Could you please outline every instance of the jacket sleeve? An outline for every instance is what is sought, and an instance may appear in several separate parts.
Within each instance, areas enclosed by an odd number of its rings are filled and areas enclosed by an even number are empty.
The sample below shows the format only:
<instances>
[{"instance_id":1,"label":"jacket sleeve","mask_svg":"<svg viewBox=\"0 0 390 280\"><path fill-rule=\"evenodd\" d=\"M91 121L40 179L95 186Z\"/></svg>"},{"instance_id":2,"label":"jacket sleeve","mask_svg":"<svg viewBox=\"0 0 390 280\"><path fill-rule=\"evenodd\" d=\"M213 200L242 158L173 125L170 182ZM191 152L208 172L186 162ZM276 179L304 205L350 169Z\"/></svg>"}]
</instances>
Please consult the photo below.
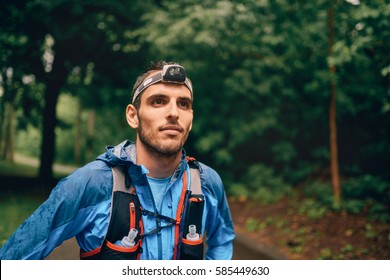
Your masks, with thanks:
<instances>
[{"instance_id":1,"label":"jacket sleeve","mask_svg":"<svg viewBox=\"0 0 390 280\"><path fill-rule=\"evenodd\" d=\"M93 204L97 200L97 196L105 194L98 194L94 193L95 186L101 184L101 176L93 176L95 169L87 165L60 181L51 193L48 199L29 217L24 222L7 241L0 250L0 259L43 259L50 254L52 250L58 246L64 241L75 236L88 226L89 222L88 216L91 216L89 204Z\"/></svg>"},{"instance_id":2,"label":"jacket sleeve","mask_svg":"<svg viewBox=\"0 0 390 280\"><path fill-rule=\"evenodd\" d=\"M221 178L214 170L204 165L202 165L201 181L205 197L205 211L206 215L203 216L207 238L206 243L207 241L206 259L222 260L227 259L231 259L233 254L233 241L235 236L234 229L226 196Z\"/></svg>"}]
</instances>

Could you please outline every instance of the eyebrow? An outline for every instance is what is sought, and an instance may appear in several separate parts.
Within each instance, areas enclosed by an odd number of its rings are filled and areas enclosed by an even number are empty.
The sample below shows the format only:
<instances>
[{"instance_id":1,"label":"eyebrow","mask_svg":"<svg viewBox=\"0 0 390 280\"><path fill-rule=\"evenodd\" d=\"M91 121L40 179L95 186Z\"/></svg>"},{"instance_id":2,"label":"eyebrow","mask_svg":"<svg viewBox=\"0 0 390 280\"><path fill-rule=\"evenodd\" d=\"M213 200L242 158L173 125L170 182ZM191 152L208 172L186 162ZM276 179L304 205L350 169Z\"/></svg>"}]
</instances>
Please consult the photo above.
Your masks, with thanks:
<instances>
[{"instance_id":1,"label":"eyebrow","mask_svg":"<svg viewBox=\"0 0 390 280\"><path fill-rule=\"evenodd\" d=\"M191 103L192 105L193 101L192 98L186 97L179 97L178 100L181 101L186 101Z\"/></svg>"},{"instance_id":2,"label":"eyebrow","mask_svg":"<svg viewBox=\"0 0 390 280\"><path fill-rule=\"evenodd\" d=\"M153 100L151 99L160 98L170 98L170 96L166 94L152 94L151 96L147 97L146 102ZM185 96L180 96L182 97L178 97L177 100L182 101L186 101L192 103L192 98Z\"/></svg>"},{"instance_id":3,"label":"eyebrow","mask_svg":"<svg viewBox=\"0 0 390 280\"><path fill-rule=\"evenodd\" d=\"M155 98L166 98L169 96L165 94L153 94L151 95L148 97L147 96L147 101L148 101Z\"/></svg>"}]
</instances>

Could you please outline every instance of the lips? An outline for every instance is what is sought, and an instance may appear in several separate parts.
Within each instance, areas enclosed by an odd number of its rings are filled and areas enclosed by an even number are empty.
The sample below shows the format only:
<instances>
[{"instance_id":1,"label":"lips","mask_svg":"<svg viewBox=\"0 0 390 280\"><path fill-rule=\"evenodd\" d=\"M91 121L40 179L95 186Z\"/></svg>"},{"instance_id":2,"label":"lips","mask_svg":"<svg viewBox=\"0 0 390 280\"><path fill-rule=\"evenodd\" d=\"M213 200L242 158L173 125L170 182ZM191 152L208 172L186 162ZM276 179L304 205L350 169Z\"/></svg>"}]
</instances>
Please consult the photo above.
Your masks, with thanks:
<instances>
[{"instance_id":1,"label":"lips","mask_svg":"<svg viewBox=\"0 0 390 280\"><path fill-rule=\"evenodd\" d=\"M177 135L177 134L182 133L183 129L178 125L165 125L167 126L163 126L160 130L161 131L165 132L165 133Z\"/></svg>"},{"instance_id":2,"label":"lips","mask_svg":"<svg viewBox=\"0 0 390 280\"><path fill-rule=\"evenodd\" d=\"M178 125L167 125L163 127L159 130L162 131L168 131L166 132L173 131L180 132L180 133L184 130Z\"/></svg>"}]
</instances>

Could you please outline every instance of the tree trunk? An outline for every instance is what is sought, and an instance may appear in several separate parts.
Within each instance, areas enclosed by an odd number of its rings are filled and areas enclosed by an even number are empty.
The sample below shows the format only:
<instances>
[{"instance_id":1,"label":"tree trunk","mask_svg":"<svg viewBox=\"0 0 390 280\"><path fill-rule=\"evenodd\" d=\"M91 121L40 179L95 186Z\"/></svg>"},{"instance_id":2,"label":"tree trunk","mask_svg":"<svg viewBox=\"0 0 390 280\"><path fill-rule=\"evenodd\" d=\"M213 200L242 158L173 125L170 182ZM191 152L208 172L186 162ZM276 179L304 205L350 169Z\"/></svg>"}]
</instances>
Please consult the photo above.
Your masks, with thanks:
<instances>
[{"instance_id":1,"label":"tree trunk","mask_svg":"<svg viewBox=\"0 0 390 280\"><path fill-rule=\"evenodd\" d=\"M7 105L5 101L5 104L2 104L1 117L1 122L0 133L1 131L0 138L0 159L5 160L6 158L6 145L7 133L7 129L8 121L6 117L7 113Z\"/></svg>"},{"instance_id":2,"label":"tree trunk","mask_svg":"<svg viewBox=\"0 0 390 280\"><path fill-rule=\"evenodd\" d=\"M55 129L57 121L56 112L56 107L61 88L64 86L67 78L67 73L64 61L61 60L61 56L57 51L54 61L52 71L47 74L45 96L45 105L43 115L43 125L41 149L40 167L39 172L39 177L46 192L53 182L53 169L52 169L55 153Z\"/></svg>"},{"instance_id":3,"label":"tree trunk","mask_svg":"<svg viewBox=\"0 0 390 280\"><path fill-rule=\"evenodd\" d=\"M79 97L78 100L78 104L76 120L76 125L75 123L76 131L75 136L74 155L74 162L78 165L80 165L81 161L81 155L80 157L81 151L81 134L82 118L81 120L82 108L81 103Z\"/></svg>"},{"instance_id":4,"label":"tree trunk","mask_svg":"<svg viewBox=\"0 0 390 280\"><path fill-rule=\"evenodd\" d=\"M339 206L341 193L340 186L339 170L338 155L337 134L336 113L336 87L334 79L335 77L336 69L334 65L329 65L330 79L329 89L330 95L329 117L330 139L330 166L332 182L334 203ZM333 54L334 36L334 0L331 0L331 5L329 9L328 16L329 40L329 48L328 52L329 58Z\"/></svg>"},{"instance_id":5,"label":"tree trunk","mask_svg":"<svg viewBox=\"0 0 390 280\"><path fill-rule=\"evenodd\" d=\"M4 70L2 74L3 79L7 80L3 84L3 88L4 92L2 97L1 108L1 122L0 131L1 135L0 140L0 158L12 162L14 161L14 149L15 127L15 113L14 115L15 107L15 101L17 98L18 91L15 87L13 79L13 71L10 77L6 74L7 70Z\"/></svg>"},{"instance_id":6,"label":"tree trunk","mask_svg":"<svg viewBox=\"0 0 390 280\"><path fill-rule=\"evenodd\" d=\"M4 110L4 118L2 124L1 131L0 158L8 161L13 162L14 160L14 136L15 132L14 117L14 106L13 101L8 101L5 103Z\"/></svg>"},{"instance_id":7,"label":"tree trunk","mask_svg":"<svg viewBox=\"0 0 390 280\"><path fill-rule=\"evenodd\" d=\"M7 130L7 141L5 146L6 150L6 160L11 161L9 162L14 162L14 148L15 130L15 126L14 122L15 122L14 106L14 102L13 101L8 103L8 118L9 118Z\"/></svg>"},{"instance_id":8,"label":"tree trunk","mask_svg":"<svg viewBox=\"0 0 390 280\"><path fill-rule=\"evenodd\" d=\"M88 123L87 144L86 148L87 154L87 161L92 160L93 154L93 142L95 134L95 119L96 111L93 109L89 110Z\"/></svg>"}]
</instances>

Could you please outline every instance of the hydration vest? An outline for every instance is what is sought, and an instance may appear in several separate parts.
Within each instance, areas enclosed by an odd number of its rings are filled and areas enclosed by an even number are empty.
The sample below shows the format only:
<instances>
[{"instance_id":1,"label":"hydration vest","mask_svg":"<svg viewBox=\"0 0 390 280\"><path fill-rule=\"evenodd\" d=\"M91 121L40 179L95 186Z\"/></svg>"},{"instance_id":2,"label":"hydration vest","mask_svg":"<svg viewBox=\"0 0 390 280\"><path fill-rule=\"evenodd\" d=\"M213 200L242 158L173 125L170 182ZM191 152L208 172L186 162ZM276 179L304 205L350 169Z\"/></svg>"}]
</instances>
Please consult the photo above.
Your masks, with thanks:
<instances>
[{"instance_id":1,"label":"hydration vest","mask_svg":"<svg viewBox=\"0 0 390 280\"><path fill-rule=\"evenodd\" d=\"M162 228L174 226L175 228L174 254L173 259L187 260L196 259L203 259L204 255L204 249L202 231L202 222L204 203L204 197L201 190L200 175L201 170L199 164L194 158L186 157L190 170L190 188L187 190L187 175L185 171L182 177L183 184L180 200L175 218L169 217L143 209L140 204L135 188L131 183L126 171L119 166L112 167L113 179L113 189L110 213L110 220L107 232L102 245L94 250L87 252L80 250L80 259L102 260L134 260L139 259L142 252L142 241L145 236L158 233ZM134 245L130 247L114 244L129 234L130 229L136 229L138 232L134 240ZM147 215L154 217L157 221L158 226L150 232L144 232L143 219L142 217ZM200 237L196 240L190 240L186 238L190 225L196 225L196 233ZM161 220L167 221L167 225L161 226Z\"/></svg>"}]
</instances>

